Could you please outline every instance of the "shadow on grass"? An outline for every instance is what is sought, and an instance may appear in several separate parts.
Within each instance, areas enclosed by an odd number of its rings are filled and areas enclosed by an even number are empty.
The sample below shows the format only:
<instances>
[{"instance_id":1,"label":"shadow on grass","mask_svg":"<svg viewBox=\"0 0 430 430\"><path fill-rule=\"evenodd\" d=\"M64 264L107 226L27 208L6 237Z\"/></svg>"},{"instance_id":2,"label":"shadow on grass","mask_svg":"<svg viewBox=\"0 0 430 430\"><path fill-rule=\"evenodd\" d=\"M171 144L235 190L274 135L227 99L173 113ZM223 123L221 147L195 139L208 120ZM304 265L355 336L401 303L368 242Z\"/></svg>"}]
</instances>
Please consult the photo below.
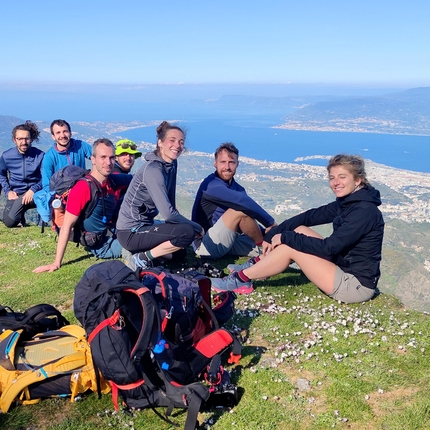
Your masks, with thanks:
<instances>
[{"instance_id":1,"label":"shadow on grass","mask_svg":"<svg viewBox=\"0 0 430 430\"><path fill-rule=\"evenodd\" d=\"M62 268L64 266L66 266L82 261L90 259L94 259L94 264L102 262L106 260L98 259L93 255L94 254L89 253L85 255L83 255L74 259L61 264Z\"/></svg>"}]
</instances>

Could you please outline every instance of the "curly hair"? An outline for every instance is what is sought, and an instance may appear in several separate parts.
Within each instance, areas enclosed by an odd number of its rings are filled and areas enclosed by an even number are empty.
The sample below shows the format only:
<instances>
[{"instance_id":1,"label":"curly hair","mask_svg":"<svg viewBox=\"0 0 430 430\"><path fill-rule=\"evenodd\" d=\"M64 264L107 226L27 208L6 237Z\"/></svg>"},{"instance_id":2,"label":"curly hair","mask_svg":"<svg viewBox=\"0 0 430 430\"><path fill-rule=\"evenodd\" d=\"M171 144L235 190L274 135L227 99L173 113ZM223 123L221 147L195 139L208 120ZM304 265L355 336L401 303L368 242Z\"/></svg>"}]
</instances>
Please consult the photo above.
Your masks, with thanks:
<instances>
[{"instance_id":1,"label":"curly hair","mask_svg":"<svg viewBox=\"0 0 430 430\"><path fill-rule=\"evenodd\" d=\"M35 141L39 141L40 132L36 124L28 120L23 124L21 124L14 127L12 131L12 140L15 141L16 133L18 130L27 131L30 133L31 142Z\"/></svg>"}]
</instances>

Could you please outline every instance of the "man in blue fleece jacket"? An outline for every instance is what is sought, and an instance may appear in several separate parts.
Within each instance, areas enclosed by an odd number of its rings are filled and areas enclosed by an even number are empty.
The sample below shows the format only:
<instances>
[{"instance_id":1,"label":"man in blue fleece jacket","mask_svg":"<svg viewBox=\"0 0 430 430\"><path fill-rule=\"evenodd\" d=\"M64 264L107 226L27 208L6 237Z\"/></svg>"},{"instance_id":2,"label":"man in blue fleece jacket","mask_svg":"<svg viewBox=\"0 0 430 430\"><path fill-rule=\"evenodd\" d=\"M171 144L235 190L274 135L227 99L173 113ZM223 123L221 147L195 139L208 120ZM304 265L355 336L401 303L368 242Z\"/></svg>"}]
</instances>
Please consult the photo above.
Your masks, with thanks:
<instances>
[{"instance_id":1,"label":"man in blue fleece jacket","mask_svg":"<svg viewBox=\"0 0 430 430\"><path fill-rule=\"evenodd\" d=\"M16 146L5 151L0 158L0 187L2 187L7 200L3 215L3 221L6 227L15 227L19 225L25 226L25 212L30 209L35 207L33 196L35 192L41 189L41 165L45 153L31 144L34 140L38 141L40 133L36 124L28 121L24 124L17 125L12 132L12 139Z\"/></svg>"},{"instance_id":2,"label":"man in blue fleece jacket","mask_svg":"<svg viewBox=\"0 0 430 430\"><path fill-rule=\"evenodd\" d=\"M42 169L42 188L49 187L49 183L50 179L55 172L68 165L75 165L86 169L86 159L90 160L92 153L92 147L86 142L79 140L73 139L70 124L66 121L61 119L57 119L52 122L50 127L52 139L55 141L53 146L46 152L43 162Z\"/></svg>"},{"instance_id":3,"label":"man in blue fleece jacket","mask_svg":"<svg viewBox=\"0 0 430 430\"><path fill-rule=\"evenodd\" d=\"M192 220L202 226L206 232L203 238L195 241L193 245L196 253L202 257L217 259L225 255L244 256L257 256L259 252L258 247L263 242L263 235L276 225L274 218L270 215L246 193L245 189L233 179L239 164L238 158L239 152L233 143L227 142L220 145L215 152L214 166L216 171L205 179L198 189L192 212Z\"/></svg>"}]
</instances>

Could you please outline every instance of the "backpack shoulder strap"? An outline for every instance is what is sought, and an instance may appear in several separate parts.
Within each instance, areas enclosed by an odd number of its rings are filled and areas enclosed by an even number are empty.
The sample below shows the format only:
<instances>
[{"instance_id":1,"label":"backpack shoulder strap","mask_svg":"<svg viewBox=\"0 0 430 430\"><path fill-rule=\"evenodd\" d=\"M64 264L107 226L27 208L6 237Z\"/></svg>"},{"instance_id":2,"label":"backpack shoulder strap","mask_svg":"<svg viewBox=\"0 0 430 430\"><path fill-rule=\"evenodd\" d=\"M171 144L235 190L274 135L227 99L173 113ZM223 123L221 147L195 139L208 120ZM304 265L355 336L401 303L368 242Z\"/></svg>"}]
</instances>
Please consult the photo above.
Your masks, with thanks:
<instances>
[{"instance_id":1,"label":"backpack shoulder strap","mask_svg":"<svg viewBox=\"0 0 430 430\"><path fill-rule=\"evenodd\" d=\"M117 295L118 302L122 301L120 297L121 291L133 294L138 298L142 307L142 313L143 319L137 340L130 353L130 357L136 367L139 364L142 357L148 350L149 347L154 345L158 342L160 334L161 319L158 307L149 289L139 284L135 285L130 283L128 284L121 284L115 285L108 290L108 294ZM88 336L88 340L90 344L93 340L105 327L118 325L121 317L121 305L113 315L100 322Z\"/></svg>"},{"instance_id":2,"label":"backpack shoulder strap","mask_svg":"<svg viewBox=\"0 0 430 430\"><path fill-rule=\"evenodd\" d=\"M65 325L68 325L69 323L66 319L54 306L47 304L40 304L29 308L25 311L21 323L25 325L32 322L36 323L43 319L47 317L56 317L58 321L58 328Z\"/></svg>"},{"instance_id":3,"label":"backpack shoulder strap","mask_svg":"<svg viewBox=\"0 0 430 430\"><path fill-rule=\"evenodd\" d=\"M105 217L104 200L103 192L101 186L97 180L91 175L87 173L83 178L79 179L87 182L90 189L90 199L85 208L84 215L84 219L88 218L91 215L98 203L98 198L102 199L103 215Z\"/></svg>"}]
</instances>

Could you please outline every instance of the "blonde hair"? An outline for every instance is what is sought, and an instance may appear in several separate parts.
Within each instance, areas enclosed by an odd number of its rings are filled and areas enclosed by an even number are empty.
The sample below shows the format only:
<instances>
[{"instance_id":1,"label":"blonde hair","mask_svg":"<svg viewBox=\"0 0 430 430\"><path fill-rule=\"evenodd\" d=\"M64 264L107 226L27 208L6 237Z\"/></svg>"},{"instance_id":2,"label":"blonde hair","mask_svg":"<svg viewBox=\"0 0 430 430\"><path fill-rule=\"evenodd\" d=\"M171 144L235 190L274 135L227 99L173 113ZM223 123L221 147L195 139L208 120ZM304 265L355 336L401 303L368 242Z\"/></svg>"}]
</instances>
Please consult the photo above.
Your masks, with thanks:
<instances>
[{"instance_id":1,"label":"blonde hair","mask_svg":"<svg viewBox=\"0 0 430 430\"><path fill-rule=\"evenodd\" d=\"M364 159L360 156L356 155L339 154L334 156L330 159L328 163L327 168L329 174L332 167L338 166L342 166L348 170L354 177L355 180L360 179L362 185L368 185L369 183L366 175Z\"/></svg>"}]
</instances>

